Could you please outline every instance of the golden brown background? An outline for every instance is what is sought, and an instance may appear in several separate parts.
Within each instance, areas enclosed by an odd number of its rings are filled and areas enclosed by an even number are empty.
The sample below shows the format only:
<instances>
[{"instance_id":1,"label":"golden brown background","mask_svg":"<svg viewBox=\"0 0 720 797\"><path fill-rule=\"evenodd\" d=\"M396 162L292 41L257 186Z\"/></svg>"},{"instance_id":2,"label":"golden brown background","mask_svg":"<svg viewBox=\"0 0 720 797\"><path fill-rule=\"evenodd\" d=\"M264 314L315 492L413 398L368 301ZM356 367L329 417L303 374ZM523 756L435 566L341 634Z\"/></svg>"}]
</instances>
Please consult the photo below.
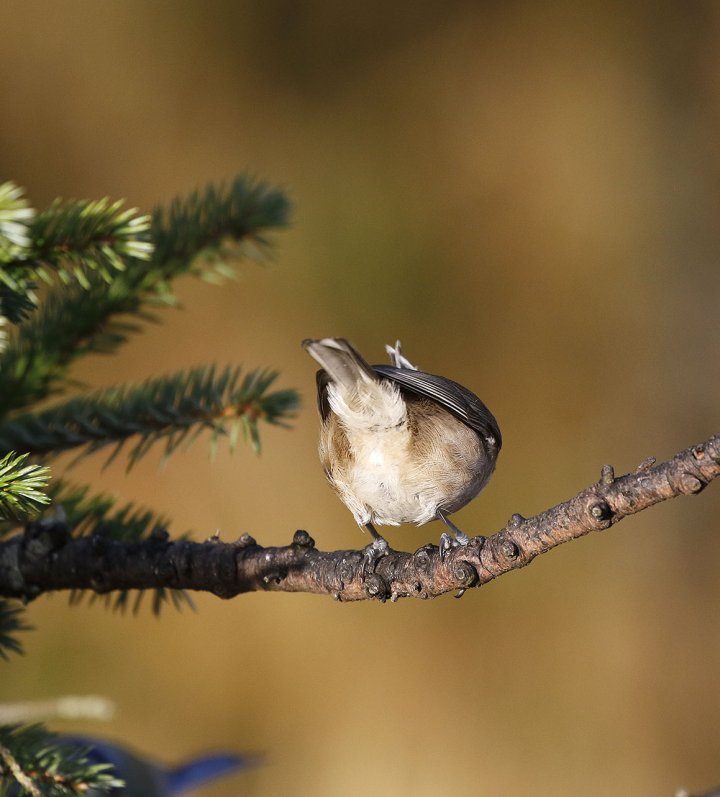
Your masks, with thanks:
<instances>
[{"instance_id":1,"label":"golden brown background","mask_svg":"<svg viewBox=\"0 0 720 797\"><path fill-rule=\"evenodd\" d=\"M78 478L173 515L177 532L193 528L199 540L219 528L225 540L250 531L262 544L285 544L296 528L307 528L323 548L359 547L367 541L325 484L315 453L314 365L298 346L306 336L346 335L373 361L384 360L382 345L400 337L410 358L473 388L496 413L506 438L497 473L484 495L455 518L468 532L493 532L515 512L530 515L572 495L598 477L603 462L628 471L651 453L663 459L718 430L720 195L720 5L714 2L403 2L118 2L5 0L0 27L0 172L25 186L37 207L56 197L124 197L142 209L247 169L287 188L295 206L292 229L277 236L276 260L267 267L243 266L241 280L220 290L191 280L177 284L186 309L170 312L114 357L87 361L75 374L93 386L142 378L205 362L277 366L284 386L298 386L305 402L292 431L267 429L261 459L245 449L212 462L200 441L160 470L157 451L126 477L120 464L96 476L97 459L76 468ZM268 764L254 773L207 788L203 795L608 795L670 795L680 786L698 790L720 783L720 491L714 484L701 497L664 504L607 532L573 543L461 600L345 605L306 595L254 594L226 602L200 595L197 613L115 616L96 606L68 609L65 596L37 601L28 614L39 630L26 637L27 657L2 667L0 701L96 691L117 700L119 714L111 726L56 725L110 735L167 760L219 746L267 752ZM440 536L436 525L390 531L389 540L409 551Z\"/></svg>"}]
</instances>

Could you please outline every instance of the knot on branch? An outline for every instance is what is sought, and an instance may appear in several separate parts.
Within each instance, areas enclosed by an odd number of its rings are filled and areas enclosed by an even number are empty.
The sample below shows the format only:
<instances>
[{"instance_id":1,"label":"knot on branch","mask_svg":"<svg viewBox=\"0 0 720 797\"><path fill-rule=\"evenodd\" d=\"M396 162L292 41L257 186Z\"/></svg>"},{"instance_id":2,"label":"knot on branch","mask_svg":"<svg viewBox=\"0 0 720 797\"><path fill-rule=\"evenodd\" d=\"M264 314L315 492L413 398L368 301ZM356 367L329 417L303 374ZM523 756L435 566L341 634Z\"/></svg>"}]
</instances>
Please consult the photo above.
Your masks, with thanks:
<instances>
[{"instance_id":1,"label":"knot on branch","mask_svg":"<svg viewBox=\"0 0 720 797\"><path fill-rule=\"evenodd\" d=\"M64 513L59 510L52 515L27 525L22 542L22 553L27 562L40 561L61 548L69 541L71 537Z\"/></svg>"},{"instance_id":2,"label":"knot on branch","mask_svg":"<svg viewBox=\"0 0 720 797\"><path fill-rule=\"evenodd\" d=\"M307 531L303 530L297 530L294 535L292 545L297 548L304 549L311 549L315 547L315 541Z\"/></svg>"},{"instance_id":3,"label":"knot on branch","mask_svg":"<svg viewBox=\"0 0 720 797\"><path fill-rule=\"evenodd\" d=\"M594 498L587 507L588 514L590 515L592 522L594 528L600 530L606 529L610 527L612 523L613 511L606 500Z\"/></svg>"},{"instance_id":4,"label":"knot on branch","mask_svg":"<svg viewBox=\"0 0 720 797\"><path fill-rule=\"evenodd\" d=\"M453 569L453 575L458 587L466 589L476 586L480 579L477 571L469 561L462 560L455 563Z\"/></svg>"},{"instance_id":5,"label":"knot on branch","mask_svg":"<svg viewBox=\"0 0 720 797\"><path fill-rule=\"evenodd\" d=\"M610 485L614 483L615 479L615 474L614 469L612 465L607 464L602 466L601 473L600 484L606 485Z\"/></svg>"},{"instance_id":6,"label":"knot on branch","mask_svg":"<svg viewBox=\"0 0 720 797\"><path fill-rule=\"evenodd\" d=\"M507 559L512 561L518 558L520 554L520 551L517 545L513 542L509 540L505 540L499 548L500 553Z\"/></svg>"},{"instance_id":7,"label":"knot on branch","mask_svg":"<svg viewBox=\"0 0 720 797\"><path fill-rule=\"evenodd\" d=\"M390 596L390 591L388 583L377 573L374 573L367 576L365 580L365 590L367 595L371 598L377 599L384 603Z\"/></svg>"},{"instance_id":8,"label":"knot on branch","mask_svg":"<svg viewBox=\"0 0 720 797\"><path fill-rule=\"evenodd\" d=\"M702 480L692 473L685 472L680 474L676 480L676 486L682 493L687 495L696 494L702 491L706 485Z\"/></svg>"},{"instance_id":9,"label":"knot on branch","mask_svg":"<svg viewBox=\"0 0 720 797\"><path fill-rule=\"evenodd\" d=\"M431 554L433 546L427 545L417 550L413 555L414 566L418 572L425 576L429 576L432 568L432 559Z\"/></svg>"}]
</instances>

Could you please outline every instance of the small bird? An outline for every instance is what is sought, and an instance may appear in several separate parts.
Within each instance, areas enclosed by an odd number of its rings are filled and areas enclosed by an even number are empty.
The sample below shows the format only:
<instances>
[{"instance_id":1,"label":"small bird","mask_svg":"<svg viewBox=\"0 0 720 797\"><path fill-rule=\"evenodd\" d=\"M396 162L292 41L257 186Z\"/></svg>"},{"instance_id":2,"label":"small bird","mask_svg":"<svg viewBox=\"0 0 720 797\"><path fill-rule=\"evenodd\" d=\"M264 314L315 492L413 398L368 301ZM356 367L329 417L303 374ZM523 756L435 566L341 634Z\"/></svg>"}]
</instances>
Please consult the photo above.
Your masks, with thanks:
<instances>
[{"instance_id":1,"label":"small bird","mask_svg":"<svg viewBox=\"0 0 720 797\"><path fill-rule=\"evenodd\" d=\"M341 337L302 341L304 349L322 366L316 375L319 411L321 420L319 453L328 481L360 525L368 529L374 540L364 551L369 566L388 552L388 542L375 530L375 525L423 524L439 518L454 536L443 532L440 542L441 557L451 548L469 543L469 537L454 525L448 517L478 495L493 473L502 441L497 421L482 401L468 389L449 379L420 371L403 356L399 340L394 347L386 346L392 365L369 365L351 344Z\"/></svg>"},{"instance_id":2,"label":"small bird","mask_svg":"<svg viewBox=\"0 0 720 797\"><path fill-rule=\"evenodd\" d=\"M124 787L111 788L110 794L126 797L178 797L196 789L220 777L252 768L262 763L261 757L254 755L243 755L232 753L210 753L196 757L174 767L167 767L125 746L107 740L90 737L63 735L59 739L70 755L83 751L83 756L91 765L111 765L107 773L124 781ZM101 790L93 788L84 792L87 797L99 797ZM10 795L17 795L11 788Z\"/></svg>"}]
</instances>

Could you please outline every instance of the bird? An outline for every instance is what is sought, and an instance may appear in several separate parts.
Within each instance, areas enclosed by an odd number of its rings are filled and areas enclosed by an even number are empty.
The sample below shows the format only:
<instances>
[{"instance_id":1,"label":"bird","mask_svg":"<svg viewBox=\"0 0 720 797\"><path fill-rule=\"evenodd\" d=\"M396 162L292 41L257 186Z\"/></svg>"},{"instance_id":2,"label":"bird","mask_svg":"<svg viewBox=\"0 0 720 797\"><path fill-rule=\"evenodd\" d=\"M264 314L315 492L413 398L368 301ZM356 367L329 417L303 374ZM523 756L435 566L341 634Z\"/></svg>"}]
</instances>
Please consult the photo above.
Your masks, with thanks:
<instances>
[{"instance_id":1,"label":"bird","mask_svg":"<svg viewBox=\"0 0 720 797\"><path fill-rule=\"evenodd\" d=\"M448 517L477 496L487 483L494 470L503 439L494 415L474 393L450 379L421 371L403 355L400 341L386 348L391 365L370 365L347 339L340 337L304 340L301 345L321 367L316 373L317 399L320 421L319 457L329 483L353 515L356 522L371 534L373 541L365 549L366 566L372 567L389 549L389 544L374 526L379 525L423 524L440 519L448 529L440 537L440 557L455 547L468 545L469 539Z\"/></svg>"},{"instance_id":2,"label":"bird","mask_svg":"<svg viewBox=\"0 0 720 797\"><path fill-rule=\"evenodd\" d=\"M179 765L167 767L128 747L108 740L92 737L61 735L57 739L68 751L68 755L82 755L89 764L110 766L108 772L124 782L124 786L111 789L110 793L130 797L178 797L218 778L255 767L262 761L257 755L242 755L234 753L213 753L197 756ZM93 788L84 793L89 797L99 797L100 791Z\"/></svg>"}]
</instances>

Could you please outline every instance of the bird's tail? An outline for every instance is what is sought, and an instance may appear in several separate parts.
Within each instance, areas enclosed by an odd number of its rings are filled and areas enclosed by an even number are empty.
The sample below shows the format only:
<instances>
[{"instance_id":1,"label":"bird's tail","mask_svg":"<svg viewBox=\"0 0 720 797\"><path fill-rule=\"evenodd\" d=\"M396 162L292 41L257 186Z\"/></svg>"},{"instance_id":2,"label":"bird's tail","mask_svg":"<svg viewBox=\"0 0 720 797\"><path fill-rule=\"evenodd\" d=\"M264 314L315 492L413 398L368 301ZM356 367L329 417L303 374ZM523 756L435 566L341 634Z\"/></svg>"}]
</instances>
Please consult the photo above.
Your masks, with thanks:
<instances>
[{"instance_id":1,"label":"bird's tail","mask_svg":"<svg viewBox=\"0 0 720 797\"><path fill-rule=\"evenodd\" d=\"M371 367L350 343L343 338L325 338L318 340L307 339L302 342L303 347L320 365L328 374L332 382L350 390L356 389L359 383L374 384L380 380Z\"/></svg>"},{"instance_id":2,"label":"bird's tail","mask_svg":"<svg viewBox=\"0 0 720 797\"><path fill-rule=\"evenodd\" d=\"M262 762L262 757L250 755L222 754L207 754L165 772L165 784L168 797L176 797L225 775L254 767Z\"/></svg>"}]
</instances>

